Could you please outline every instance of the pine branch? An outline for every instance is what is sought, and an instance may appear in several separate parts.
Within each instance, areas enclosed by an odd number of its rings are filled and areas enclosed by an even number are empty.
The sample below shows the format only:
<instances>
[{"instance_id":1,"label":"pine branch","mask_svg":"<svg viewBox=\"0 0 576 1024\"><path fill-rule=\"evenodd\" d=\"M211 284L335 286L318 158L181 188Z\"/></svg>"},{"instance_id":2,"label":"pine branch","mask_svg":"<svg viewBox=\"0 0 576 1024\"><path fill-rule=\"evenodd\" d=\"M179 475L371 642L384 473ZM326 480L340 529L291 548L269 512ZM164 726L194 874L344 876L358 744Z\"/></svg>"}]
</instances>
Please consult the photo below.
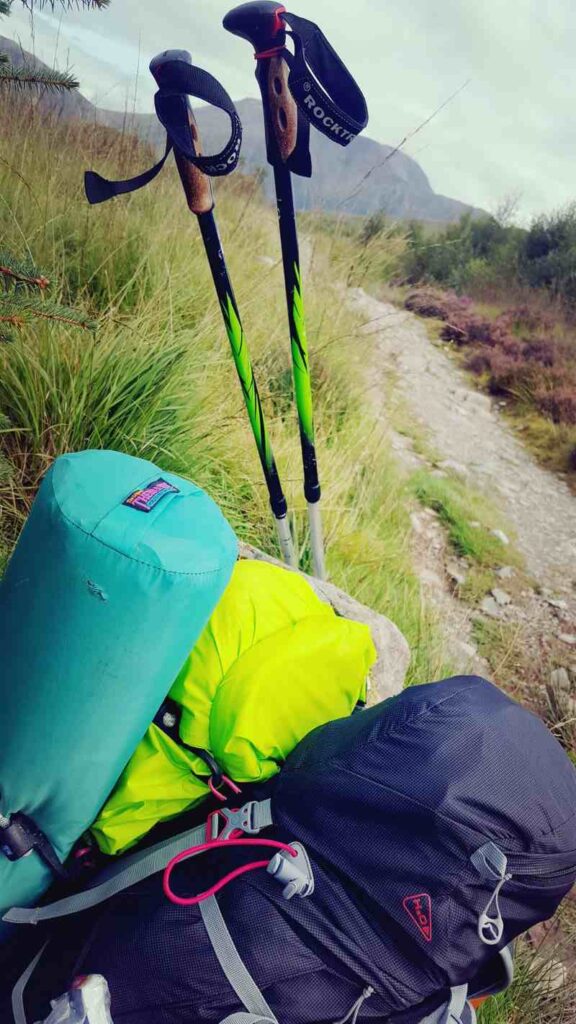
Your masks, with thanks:
<instances>
[{"instance_id":1,"label":"pine branch","mask_svg":"<svg viewBox=\"0 0 576 1024\"><path fill-rule=\"evenodd\" d=\"M71 74L50 69L39 69L27 66L15 68L9 63L0 63L0 86L11 86L15 88L40 87L56 90L72 90L78 88L79 83Z\"/></svg>"},{"instance_id":2,"label":"pine branch","mask_svg":"<svg viewBox=\"0 0 576 1024\"><path fill-rule=\"evenodd\" d=\"M36 286L43 291L50 283L48 279L42 275L36 275L20 271L13 267L2 265L2 260L0 255L0 273L4 278L8 278L12 282L29 286L31 287Z\"/></svg>"},{"instance_id":3,"label":"pine branch","mask_svg":"<svg viewBox=\"0 0 576 1024\"><path fill-rule=\"evenodd\" d=\"M10 11L11 5L12 0L0 0L0 15L9 15Z\"/></svg>"},{"instance_id":4,"label":"pine branch","mask_svg":"<svg viewBox=\"0 0 576 1024\"><path fill-rule=\"evenodd\" d=\"M82 7L92 9L104 9L109 6L110 0L22 0L23 4L28 10L41 9L48 7L53 10L59 5L68 9L77 9Z\"/></svg>"},{"instance_id":5,"label":"pine branch","mask_svg":"<svg viewBox=\"0 0 576 1024\"><path fill-rule=\"evenodd\" d=\"M5 251L0 251L0 337L4 340L13 335L14 331L37 319L50 321L88 330L95 330L98 325L83 312L54 302L44 296L49 280L30 259L18 260Z\"/></svg>"},{"instance_id":6,"label":"pine branch","mask_svg":"<svg viewBox=\"0 0 576 1024\"><path fill-rule=\"evenodd\" d=\"M93 331L97 329L97 323L81 311L49 301L22 294L11 293L0 298L0 330L19 329L38 319Z\"/></svg>"},{"instance_id":7,"label":"pine branch","mask_svg":"<svg viewBox=\"0 0 576 1024\"><path fill-rule=\"evenodd\" d=\"M4 286L6 290L17 284L22 284L43 289L49 284L49 280L34 263L31 258L19 259L7 251L0 249L0 273L4 278Z\"/></svg>"}]
</instances>

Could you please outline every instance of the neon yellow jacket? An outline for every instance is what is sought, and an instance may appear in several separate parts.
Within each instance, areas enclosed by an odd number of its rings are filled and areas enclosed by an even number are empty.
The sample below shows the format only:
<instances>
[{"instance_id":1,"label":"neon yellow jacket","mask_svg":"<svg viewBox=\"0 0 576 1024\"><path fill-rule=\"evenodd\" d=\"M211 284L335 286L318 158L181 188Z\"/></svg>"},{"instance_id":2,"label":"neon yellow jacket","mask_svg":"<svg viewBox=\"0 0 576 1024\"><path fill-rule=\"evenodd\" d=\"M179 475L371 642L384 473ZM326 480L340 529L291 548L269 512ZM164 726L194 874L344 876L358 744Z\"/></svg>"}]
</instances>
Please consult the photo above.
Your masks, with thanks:
<instances>
[{"instance_id":1,"label":"neon yellow jacket","mask_svg":"<svg viewBox=\"0 0 576 1024\"><path fill-rule=\"evenodd\" d=\"M280 765L302 737L324 722L349 715L365 695L367 674L377 655L367 626L338 617L331 607L320 600L303 577L267 562L238 561L228 587L170 691L170 697L181 706L180 738L187 744L210 751L225 774L239 783L267 780L277 772ZM152 723L91 829L102 851L116 855L134 844L156 823L181 814L207 795L207 765Z\"/></svg>"}]
</instances>

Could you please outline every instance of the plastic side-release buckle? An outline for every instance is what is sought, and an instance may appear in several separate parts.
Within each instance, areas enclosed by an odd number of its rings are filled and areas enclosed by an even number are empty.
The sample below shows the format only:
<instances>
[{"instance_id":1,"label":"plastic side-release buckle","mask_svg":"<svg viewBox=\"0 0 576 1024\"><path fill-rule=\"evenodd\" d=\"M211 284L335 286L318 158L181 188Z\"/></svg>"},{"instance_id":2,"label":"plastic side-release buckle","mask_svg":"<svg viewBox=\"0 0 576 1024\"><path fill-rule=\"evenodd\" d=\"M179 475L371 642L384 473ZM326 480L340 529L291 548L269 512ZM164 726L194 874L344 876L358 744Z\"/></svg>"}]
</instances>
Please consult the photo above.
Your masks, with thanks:
<instances>
[{"instance_id":1,"label":"plastic side-release buckle","mask_svg":"<svg viewBox=\"0 0 576 1024\"><path fill-rule=\"evenodd\" d=\"M267 867L267 872L273 876L280 884L284 885L283 894L284 899L289 900L297 895L303 898L311 895L314 890L314 878L311 864L305 848L299 842L291 842L290 847L298 853L296 857L284 850L276 854L270 861Z\"/></svg>"},{"instance_id":2,"label":"plastic side-release buckle","mask_svg":"<svg viewBox=\"0 0 576 1024\"><path fill-rule=\"evenodd\" d=\"M224 841L243 834L256 835L266 826L259 812L260 806L257 801L250 801L241 808L231 808L223 807L213 812L208 819L207 837L212 840ZM222 829L218 832L218 817L224 818L225 823Z\"/></svg>"}]
</instances>

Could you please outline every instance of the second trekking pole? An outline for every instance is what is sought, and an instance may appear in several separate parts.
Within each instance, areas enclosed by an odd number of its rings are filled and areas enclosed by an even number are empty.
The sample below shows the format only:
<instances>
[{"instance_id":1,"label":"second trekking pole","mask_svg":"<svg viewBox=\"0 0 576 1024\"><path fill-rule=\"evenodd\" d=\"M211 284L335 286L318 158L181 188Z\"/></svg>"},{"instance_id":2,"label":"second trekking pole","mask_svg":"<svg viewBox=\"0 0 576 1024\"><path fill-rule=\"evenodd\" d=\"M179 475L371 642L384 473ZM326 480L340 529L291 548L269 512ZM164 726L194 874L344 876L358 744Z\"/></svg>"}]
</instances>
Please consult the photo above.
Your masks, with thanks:
<instances>
[{"instance_id":1,"label":"second trekking pole","mask_svg":"<svg viewBox=\"0 0 576 1024\"><path fill-rule=\"evenodd\" d=\"M214 202L210 178L230 173L237 166L241 142L241 125L233 103L221 85L205 71L193 65L190 54L183 50L168 50L151 60L150 69L159 87L155 100L156 112L167 133L167 145L163 159L148 171L129 181L111 182L92 172L85 175L87 197L91 203L99 203L119 194L130 192L145 185L159 173L172 148L189 208L197 217L230 344L267 487L282 556L286 563L295 567L297 563L287 515L287 503L282 489L273 451L238 309L227 268L214 213ZM195 96L225 111L230 117L232 132L229 142L222 152L212 157L202 155L198 127L188 101L188 96Z\"/></svg>"},{"instance_id":2,"label":"second trekking pole","mask_svg":"<svg viewBox=\"0 0 576 1024\"><path fill-rule=\"evenodd\" d=\"M257 3L245 4L229 13L224 20L224 27L235 34L241 35L254 45L258 62L256 74L262 94L269 161L273 167L280 233L289 326L295 398L297 407L304 474L304 494L307 502L314 576L322 579L326 577L324 545L319 503L321 495L316 453L311 380L304 308L300 258L291 175L286 160L296 147L298 128L298 115L296 105L287 87L287 67L280 54L285 40L285 29L277 14L279 4Z\"/></svg>"},{"instance_id":3,"label":"second trekking pole","mask_svg":"<svg viewBox=\"0 0 576 1024\"><path fill-rule=\"evenodd\" d=\"M313 565L316 577L325 578L325 557L319 506L321 494L315 444L311 381L302 290L302 279L291 174L311 177L312 167L309 146L310 124L342 146L347 146L366 125L368 120L366 102L358 86L317 25L291 13L283 6L269 0L254 0L229 11L224 20L224 28L249 41L254 48L257 65L256 76L262 97L268 161L273 168L280 232L288 312L295 393L299 423L304 473L304 489L308 507ZM293 40L294 54L287 47L287 35Z\"/></svg>"}]
</instances>

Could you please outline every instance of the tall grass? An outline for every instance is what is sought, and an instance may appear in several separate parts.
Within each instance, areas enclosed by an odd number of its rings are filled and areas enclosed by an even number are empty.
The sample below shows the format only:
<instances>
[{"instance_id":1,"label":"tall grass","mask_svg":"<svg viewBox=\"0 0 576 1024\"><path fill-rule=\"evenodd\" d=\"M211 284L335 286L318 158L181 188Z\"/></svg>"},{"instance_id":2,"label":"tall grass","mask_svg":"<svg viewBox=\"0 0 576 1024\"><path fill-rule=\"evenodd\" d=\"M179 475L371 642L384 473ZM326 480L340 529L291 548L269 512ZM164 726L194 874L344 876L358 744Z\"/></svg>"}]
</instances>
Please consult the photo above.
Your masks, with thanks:
<instances>
[{"instance_id":1,"label":"tall grass","mask_svg":"<svg viewBox=\"0 0 576 1024\"><path fill-rule=\"evenodd\" d=\"M144 456L167 468L192 477L218 501L240 537L275 553L274 531L266 493L195 220L187 212L175 171L167 169L153 186L129 197L90 209L82 193L82 169L92 167L116 177L146 166L152 155L141 145L107 130L84 125L38 125L29 113L23 134L21 117L9 122L5 113L0 171L0 231L5 247L17 252L32 251L38 264L60 285L63 299L85 306L102 321L96 337L50 326L25 330L16 342L0 349L1 534L6 548L14 543L43 473L58 453L90 447L113 448ZM413 652L410 680L424 681L442 675L445 654L431 614L424 606L409 557L408 497L390 456L386 437L366 420L361 367L368 343L348 306L344 284L355 255L345 232L317 230L308 222L305 232L306 292L329 570L332 579L368 604L390 616L406 634ZM263 205L256 181L239 176L217 189L218 212L226 251L245 326L304 565L310 562L297 426L295 416L276 220L272 210Z\"/></svg>"},{"instance_id":2,"label":"tall grass","mask_svg":"<svg viewBox=\"0 0 576 1024\"><path fill-rule=\"evenodd\" d=\"M28 250L60 286L62 299L84 306L102 322L96 336L50 326L27 328L14 343L0 347L0 547L6 555L17 538L43 473L58 453L90 447L108 447L136 454L195 479L218 501L240 537L276 554L275 539L266 493L195 221L187 213L176 174L168 168L151 188L91 210L82 193L82 169L92 167L118 177L147 166L152 154L129 137L84 125L63 126L39 120L26 105L12 116L0 111L0 234L3 247L24 255ZM409 555L411 493L395 468L384 428L366 416L364 365L371 345L346 301L346 282L357 283L369 272L367 252L378 246L380 266L393 264L403 240L396 234L371 235L359 255L357 231L330 222L330 230L310 216L303 220L306 290L329 572L333 580L398 623L413 650L408 682L438 679L447 669L440 633L422 598ZM216 190L223 237L288 498L303 562L310 563L297 427L295 418L275 215L262 202L256 181L238 176ZM479 544L478 538L462 532L461 492L421 477L417 497L442 509L459 545ZM537 1021L534 988L522 986L482 1010L483 1024L520 1024L524 1007ZM486 561L500 554L490 546Z\"/></svg>"}]
</instances>

